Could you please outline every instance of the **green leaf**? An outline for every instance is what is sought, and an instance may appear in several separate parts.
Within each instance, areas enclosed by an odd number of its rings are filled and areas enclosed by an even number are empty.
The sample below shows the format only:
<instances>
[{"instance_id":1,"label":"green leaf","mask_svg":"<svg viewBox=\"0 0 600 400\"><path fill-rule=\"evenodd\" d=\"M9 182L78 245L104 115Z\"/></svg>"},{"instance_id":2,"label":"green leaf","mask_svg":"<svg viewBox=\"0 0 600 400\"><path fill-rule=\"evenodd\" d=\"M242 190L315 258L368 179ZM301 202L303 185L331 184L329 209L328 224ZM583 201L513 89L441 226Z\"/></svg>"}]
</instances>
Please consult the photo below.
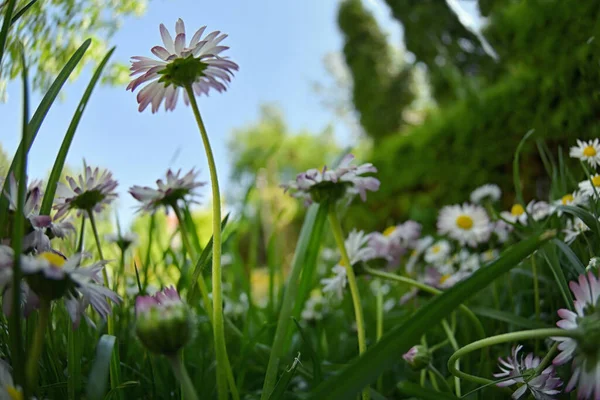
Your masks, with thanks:
<instances>
[{"instance_id":1,"label":"green leaf","mask_svg":"<svg viewBox=\"0 0 600 400\"><path fill-rule=\"evenodd\" d=\"M69 400L75 400L79 398L81 387L81 346L82 334L79 329L73 329L73 328L69 319L67 328L68 332L68 347L67 358L68 378L67 383Z\"/></svg>"},{"instance_id":2,"label":"green leaf","mask_svg":"<svg viewBox=\"0 0 600 400\"><path fill-rule=\"evenodd\" d=\"M311 395L310 399L346 400L356 394L367 385L373 382L385 371L398 362L398 357L419 341L421 336L437 324L460 305L483 290L495 280L508 272L545 242L555 236L557 232L551 231L528 239L508 248L499 259L474 273L471 277L457 284L447 291L431 300L428 304L415 312L413 316L384 335L381 340L370 348L360 357L346 367L338 374L321 384Z\"/></svg>"},{"instance_id":3,"label":"green leaf","mask_svg":"<svg viewBox=\"0 0 600 400\"><path fill-rule=\"evenodd\" d=\"M104 398L106 400L112 399L111 398L113 394L117 395L119 391L121 391L126 388L140 385L140 381L126 381L128 382L124 382L108 392Z\"/></svg>"},{"instance_id":4,"label":"green leaf","mask_svg":"<svg viewBox=\"0 0 600 400\"><path fill-rule=\"evenodd\" d=\"M37 1L38 0L31 0L31 1L17 11L11 20L11 26L18 21L18 19L24 15Z\"/></svg>"},{"instance_id":5,"label":"green leaf","mask_svg":"<svg viewBox=\"0 0 600 400\"><path fill-rule=\"evenodd\" d=\"M318 352L317 353L313 347L313 344L309 336L307 336L297 320L292 317L293 321L297 327L302 339L305 344L305 348L308 354L312 361L313 365L313 384L318 385L322 381L321 362Z\"/></svg>"},{"instance_id":6,"label":"green leaf","mask_svg":"<svg viewBox=\"0 0 600 400\"><path fill-rule=\"evenodd\" d=\"M62 172L66 158L77 128L94 88L98 81L108 61L115 49L114 46L106 55L97 68L88 85L80 101L65 135L55 161L48 181L40 211L40 215L49 215L50 213L56 190L58 181Z\"/></svg>"},{"instance_id":7,"label":"green leaf","mask_svg":"<svg viewBox=\"0 0 600 400\"><path fill-rule=\"evenodd\" d=\"M297 356L294 360L291 367L288 369L286 369L278 381L270 396L269 395L269 400L282 400L286 390L290 382L295 375L297 367L300 363L300 352Z\"/></svg>"},{"instance_id":8,"label":"green leaf","mask_svg":"<svg viewBox=\"0 0 600 400\"><path fill-rule=\"evenodd\" d=\"M116 344L116 337L109 335L102 335L97 345L96 356L90 372L87 384L87 397L91 400L102 400L107 392L110 366L113 352Z\"/></svg>"},{"instance_id":9,"label":"green leaf","mask_svg":"<svg viewBox=\"0 0 600 400\"><path fill-rule=\"evenodd\" d=\"M557 207L557 209L574 216L580 219L593 231L595 235L600 235L599 224L593 214L586 210L582 208L575 206L566 205L562 205Z\"/></svg>"},{"instance_id":10,"label":"green leaf","mask_svg":"<svg viewBox=\"0 0 600 400\"><path fill-rule=\"evenodd\" d=\"M209 258L212 253L213 243L213 237L212 235L209 241L203 250L199 257L197 261L193 272L189 290L188 299L195 299L195 291L198 279L201 277L202 272L208 263L210 259ZM229 212L222 221L221 224L221 231L225 230L230 214Z\"/></svg>"},{"instance_id":11,"label":"green leaf","mask_svg":"<svg viewBox=\"0 0 600 400\"><path fill-rule=\"evenodd\" d=\"M520 154L525 143L528 139L536 130L530 129L524 136L519 143L515 152L513 163L513 178L516 196L518 204L525 205L523 195L522 185L521 184L520 177L519 160Z\"/></svg>"},{"instance_id":12,"label":"green leaf","mask_svg":"<svg viewBox=\"0 0 600 400\"><path fill-rule=\"evenodd\" d=\"M573 300L570 293L569 287L561 267L557 256L554 247L547 245L543 248L542 253L548 264L554 276L556 282L567 307L571 310L573 310Z\"/></svg>"},{"instance_id":13,"label":"green leaf","mask_svg":"<svg viewBox=\"0 0 600 400\"><path fill-rule=\"evenodd\" d=\"M512 313L494 309L486 307L470 307L471 311L480 316L508 323L522 328L533 329L549 328L550 326L540 321L532 320L516 315Z\"/></svg>"},{"instance_id":14,"label":"green leaf","mask_svg":"<svg viewBox=\"0 0 600 400\"><path fill-rule=\"evenodd\" d=\"M407 396L411 396L421 400L445 400L458 399L457 397L451 394L432 390L411 382L404 381L397 384L397 387L400 393Z\"/></svg>"},{"instance_id":15,"label":"green leaf","mask_svg":"<svg viewBox=\"0 0 600 400\"><path fill-rule=\"evenodd\" d=\"M3 56L6 45L8 34L9 29L12 24L12 14L16 6L16 0L9 0L7 5L5 9L2 27L0 30L0 65L2 65Z\"/></svg>"},{"instance_id":16,"label":"green leaf","mask_svg":"<svg viewBox=\"0 0 600 400\"><path fill-rule=\"evenodd\" d=\"M314 204L309 207L302 227L295 251L290 274L288 280L279 314L277 326L265 377L261 399L264 400L268 399L274 387L280 362L287 352L287 338L291 319L290 314L295 301L298 288L297 282L303 269L306 255L309 250L309 247L315 226L317 226L321 223L321 219L325 220L327 217L327 204Z\"/></svg>"},{"instance_id":17,"label":"green leaf","mask_svg":"<svg viewBox=\"0 0 600 400\"><path fill-rule=\"evenodd\" d=\"M567 244L562 241L558 239L553 239L552 242L554 244L560 249L569 261L569 265L574 274L578 275L583 274L587 271L585 266L573 251Z\"/></svg>"}]
</instances>

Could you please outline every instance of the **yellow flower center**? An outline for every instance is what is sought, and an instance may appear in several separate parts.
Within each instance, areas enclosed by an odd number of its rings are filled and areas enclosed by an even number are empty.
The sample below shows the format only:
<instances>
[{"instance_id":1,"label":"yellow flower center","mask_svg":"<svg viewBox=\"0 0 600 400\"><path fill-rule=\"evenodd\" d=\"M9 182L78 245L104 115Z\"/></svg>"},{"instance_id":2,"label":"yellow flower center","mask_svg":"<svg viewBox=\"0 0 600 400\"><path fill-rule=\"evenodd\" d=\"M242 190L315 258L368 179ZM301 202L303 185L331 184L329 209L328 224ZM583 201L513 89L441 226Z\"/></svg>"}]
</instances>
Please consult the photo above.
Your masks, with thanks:
<instances>
[{"instance_id":1,"label":"yellow flower center","mask_svg":"<svg viewBox=\"0 0 600 400\"><path fill-rule=\"evenodd\" d=\"M61 268L62 267L63 267L65 263L65 259L61 256L57 254L49 252L44 252L39 255L39 257L44 259L49 262L52 266Z\"/></svg>"},{"instance_id":2,"label":"yellow flower center","mask_svg":"<svg viewBox=\"0 0 600 400\"><path fill-rule=\"evenodd\" d=\"M431 250L432 252L432 253L436 254L440 252L441 250L441 246L439 245L434 245Z\"/></svg>"},{"instance_id":3,"label":"yellow flower center","mask_svg":"<svg viewBox=\"0 0 600 400\"><path fill-rule=\"evenodd\" d=\"M394 226L390 226L384 230L383 235L387 237L393 234L396 229L396 227Z\"/></svg>"},{"instance_id":4,"label":"yellow flower center","mask_svg":"<svg viewBox=\"0 0 600 400\"><path fill-rule=\"evenodd\" d=\"M574 198L572 194L567 194L562 197L561 201L563 205L567 205L573 202L574 200Z\"/></svg>"},{"instance_id":5,"label":"yellow flower center","mask_svg":"<svg viewBox=\"0 0 600 400\"><path fill-rule=\"evenodd\" d=\"M583 149L583 155L587 157L592 157L596 156L597 152L595 148L592 146L588 146Z\"/></svg>"},{"instance_id":6,"label":"yellow flower center","mask_svg":"<svg viewBox=\"0 0 600 400\"><path fill-rule=\"evenodd\" d=\"M473 220L470 216L466 215L461 215L457 217L456 221L456 225L460 228L464 230L468 230L472 228L473 224Z\"/></svg>"},{"instance_id":7,"label":"yellow flower center","mask_svg":"<svg viewBox=\"0 0 600 400\"><path fill-rule=\"evenodd\" d=\"M442 276L439 281L440 284L444 284L451 276L450 274L446 274Z\"/></svg>"},{"instance_id":8,"label":"yellow flower center","mask_svg":"<svg viewBox=\"0 0 600 400\"><path fill-rule=\"evenodd\" d=\"M8 395L11 400L23 400L24 398L21 392L14 387L12 386L8 386L4 388L7 391Z\"/></svg>"},{"instance_id":9,"label":"yellow flower center","mask_svg":"<svg viewBox=\"0 0 600 400\"><path fill-rule=\"evenodd\" d=\"M600 175L594 175L596 176L592 177L592 182L595 187L600 187Z\"/></svg>"},{"instance_id":10,"label":"yellow flower center","mask_svg":"<svg viewBox=\"0 0 600 400\"><path fill-rule=\"evenodd\" d=\"M514 216L519 216L523 214L524 214L525 211L522 205L518 204L514 204L511 209L511 214Z\"/></svg>"}]
</instances>

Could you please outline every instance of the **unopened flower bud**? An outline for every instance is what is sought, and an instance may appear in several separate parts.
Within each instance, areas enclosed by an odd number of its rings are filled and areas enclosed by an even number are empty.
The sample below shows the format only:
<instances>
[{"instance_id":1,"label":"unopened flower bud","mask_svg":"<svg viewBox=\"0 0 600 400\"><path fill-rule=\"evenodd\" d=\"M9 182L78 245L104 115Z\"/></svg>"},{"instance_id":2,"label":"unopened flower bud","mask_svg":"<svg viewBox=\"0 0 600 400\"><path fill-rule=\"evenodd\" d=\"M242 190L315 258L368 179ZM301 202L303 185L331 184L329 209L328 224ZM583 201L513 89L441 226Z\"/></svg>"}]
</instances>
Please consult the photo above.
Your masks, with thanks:
<instances>
[{"instance_id":1,"label":"unopened flower bud","mask_svg":"<svg viewBox=\"0 0 600 400\"><path fill-rule=\"evenodd\" d=\"M417 345L412 347L409 351L402 356L404 359L410 366L414 370L420 370L428 366L432 359L431 354L425 346Z\"/></svg>"},{"instance_id":2,"label":"unopened flower bud","mask_svg":"<svg viewBox=\"0 0 600 400\"><path fill-rule=\"evenodd\" d=\"M193 332L194 314L186 304L182 302L175 288L170 287L152 296L141 296L136 299L136 313L137 317L136 332L140 340L147 349L155 353L167 355L175 354L191 340Z\"/></svg>"}]
</instances>

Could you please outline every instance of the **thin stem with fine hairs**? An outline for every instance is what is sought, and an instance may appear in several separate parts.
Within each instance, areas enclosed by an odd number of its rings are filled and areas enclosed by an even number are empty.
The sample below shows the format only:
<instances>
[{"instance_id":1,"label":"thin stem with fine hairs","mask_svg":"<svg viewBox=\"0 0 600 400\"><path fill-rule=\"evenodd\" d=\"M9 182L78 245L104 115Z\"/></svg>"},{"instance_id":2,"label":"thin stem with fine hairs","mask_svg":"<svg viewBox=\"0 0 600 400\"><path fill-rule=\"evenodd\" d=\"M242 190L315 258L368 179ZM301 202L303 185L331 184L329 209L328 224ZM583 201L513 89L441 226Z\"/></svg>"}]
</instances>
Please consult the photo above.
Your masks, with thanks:
<instances>
[{"instance_id":1,"label":"thin stem with fine hairs","mask_svg":"<svg viewBox=\"0 0 600 400\"><path fill-rule=\"evenodd\" d=\"M50 316L51 304L49 300L40 297L39 317L37 322L34 340L29 355L26 366L26 372L28 387L33 390L34 390L37 385L37 377L39 368L38 364L43 348L45 335Z\"/></svg>"},{"instance_id":2,"label":"thin stem with fine hairs","mask_svg":"<svg viewBox=\"0 0 600 400\"><path fill-rule=\"evenodd\" d=\"M341 225L336 213L335 203L330 206L329 213L329 220L335 240L341 254L342 262L345 268L353 303L357 328L358 337L359 355L362 355L366 350L366 342L365 327L362 307L356 277L346 249ZM362 400L370 400L369 387L366 387L362 393Z\"/></svg>"},{"instance_id":3,"label":"thin stem with fine hairs","mask_svg":"<svg viewBox=\"0 0 600 400\"><path fill-rule=\"evenodd\" d=\"M218 399L223 400L228 398L227 385L228 375L233 376L227 353L224 331L224 327L221 267L221 249L222 245L221 234L221 201L216 166L208 135L199 110L191 84L187 84L185 87L202 139L208 163L212 189L213 225L213 246L212 269L213 311L213 334L214 338L217 363L217 379ZM235 384L229 384L233 396L235 397L237 392Z\"/></svg>"},{"instance_id":4,"label":"thin stem with fine hairs","mask_svg":"<svg viewBox=\"0 0 600 400\"><path fill-rule=\"evenodd\" d=\"M167 358L173 370L174 374L180 383L183 396L184 400L197 400L199 399L193 385L193 383L188 374L181 357L179 354L167 357Z\"/></svg>"}]
</instances>

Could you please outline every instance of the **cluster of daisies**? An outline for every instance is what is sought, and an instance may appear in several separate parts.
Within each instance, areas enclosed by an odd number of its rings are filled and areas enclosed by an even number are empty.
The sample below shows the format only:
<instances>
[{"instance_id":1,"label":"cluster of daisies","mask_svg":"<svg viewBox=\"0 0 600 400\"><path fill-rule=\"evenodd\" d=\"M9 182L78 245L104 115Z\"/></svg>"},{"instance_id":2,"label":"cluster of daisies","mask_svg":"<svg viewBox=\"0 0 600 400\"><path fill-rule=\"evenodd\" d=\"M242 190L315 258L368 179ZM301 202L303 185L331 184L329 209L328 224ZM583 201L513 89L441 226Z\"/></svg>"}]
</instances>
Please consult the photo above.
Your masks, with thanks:
<instances>
[{"instance_id":1,"label":"cluster of daisies","mask_svg":"<svg viewBox=\"0 0 600 400\"><path fill-rule=\"evenodd\" d=\"M438 289L446 289L467 278L476 271L498 258L503 247L527 237L535 229L550 226L562 226L562 240L571 245L580 235L589 231L589 227L580 219L567 212L565 206L576 206L593 214L600 189L600 175L595 173L595 168L600 166L600 141L596 139L591 141L578 141L569 154L581 160L588 179L579 182L575 191L564 193L561 197L547 200L532 200L527 203L515 203L506 210L498 209L502 194L498 185L486 184L472 191L469 202L442 207L438 214L436 234L422 236L422 226L414 221L408 221L379 232L368 233L352 230L345 241L345 247L354 270L368 275L369 265L402 274ZM558 327L584 333L576 337L554 337L561 352L551 364L538 371L541 359L532 353L520 355L523 346L517 345L510 356L499 360L500 372L494 375L501 380L500 386L518 385L513 394L514 399L524 398L529 393L537 399L551 399L563 391L562 382L556 374L555 367L572 360L572 375L564 391L569 392L576 388L580 399L600 399L600 356L597 345L600 341L600 310L597 306L600 299L600 285L591 271L570 284L575 299L575 311L560 309ZM375 177L361 175L377 171L370 163L347 170L339 168L307 171L298 175L296 180L282 186L309 204L333 197L339 199L346 195L361 194L363 201L367 190L376 191L379 184ZM330 300L344 297L347 281L347 270L342 260L333 263L332 275L321 279L322 289L313 291L305 306L302 315L305 320L321 320L332 307ZM423 360L430 360L430 353L416 345L403 358L412 365ZM391 300L386 309L405 302L418 293L414 290L398 300ZM598 258L592 257L587 270L597 270ZM381 291L378 279L371 282Z\"/></svg>"}]
</instances>

